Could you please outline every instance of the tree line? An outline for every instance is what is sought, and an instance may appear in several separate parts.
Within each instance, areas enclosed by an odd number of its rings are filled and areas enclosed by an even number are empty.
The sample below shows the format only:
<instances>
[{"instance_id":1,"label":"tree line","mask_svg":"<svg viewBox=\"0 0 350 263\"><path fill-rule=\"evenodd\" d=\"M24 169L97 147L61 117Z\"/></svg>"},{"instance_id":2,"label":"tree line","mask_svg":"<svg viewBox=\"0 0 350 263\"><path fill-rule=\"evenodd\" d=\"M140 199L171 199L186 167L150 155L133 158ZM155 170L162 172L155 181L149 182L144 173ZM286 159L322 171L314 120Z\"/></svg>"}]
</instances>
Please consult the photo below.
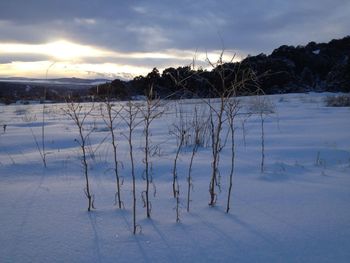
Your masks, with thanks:
<instances>
[{"instance_id":1,"label":"tree line","mask_svg":"<svg viewBox=\"0 0 350 263\"><path fill-rule=\"evenodd\" d=\"M145 76L138 76L128 82L117 79L111 82L91 88L89 94L97 99L106 97L107 93L120 100L126 100L147 94L147 88L152 84L154 93L161 98L188 98L199 97L203 98L216 96L212 86L217 87L221 85L221 77L216 73L224 68L226 72L235 72L227 78L226 83L231 83L248 69L252 69L257 77L256 80L259 84L261 91L266 94L305 92L309 91L350 92L350 35L341 39L319 44L311 42L304 46L290 46L284 45L276 49L269 55L261 54L254 56L248 56L240 62L228 62L208 70L200 68L196 69L190 66L171 67L165 69L161 74L156 67ZM240 90L238 95L251 95L256 83L246 83L245 89ZM177 80L184 80L181 86ZM182 89L185 83L186 89Z\"/></svg>"}]
</instances>

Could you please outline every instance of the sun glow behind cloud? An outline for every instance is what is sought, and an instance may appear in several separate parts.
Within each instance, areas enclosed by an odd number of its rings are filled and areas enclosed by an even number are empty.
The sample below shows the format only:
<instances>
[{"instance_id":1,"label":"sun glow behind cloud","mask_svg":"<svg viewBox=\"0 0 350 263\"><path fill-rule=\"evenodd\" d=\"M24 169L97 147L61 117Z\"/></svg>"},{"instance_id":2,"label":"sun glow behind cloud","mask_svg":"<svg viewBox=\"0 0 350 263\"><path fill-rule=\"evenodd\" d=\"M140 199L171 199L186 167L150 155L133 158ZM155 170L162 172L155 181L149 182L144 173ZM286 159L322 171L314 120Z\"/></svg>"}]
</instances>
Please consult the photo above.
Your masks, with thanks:
<instances>
[{"instance_id":1,"label":"sun glow behind cloud","mask_svg":"<svg viewBox=\"0 0 350 263\"><path fill-rule=\"evenodd\" d=\"M209 59L213 62L219 57L221 51L201 52L196 52L185 50L168 49L158 52L120 52L112 50L108 50L88 45L83 45L64 40L60 40L43 44L0 43L0 56L5 55L9 57L14 56L16 59L8 63L0 64L0 77L12 77L16 76L27 77L43 77L49 67L50 69L49 77L85 77L89 78L100 77L107 77L114 78L121 75L130 77L140 75L144 75L151 71L152 67L157 67L161 70L165 68L157 65L150 65L150 60L157 61L167 61L167 67L171 66L175 67L188 65L195 60L197 65L204 68L207 64L204 60ZM224 61L230 61L234 56L234 52L226 51L223 57ZM29 54L34 59L31 61L23 61L17 58ZM234 60L240 60L240 57L236 56ZM95 59L99 62L91 62L91 59ZM55 61L54 67L49 66ZM35 56L42 58L35 60ZM43 55L46 59L42 59Z\"/></svg>"},{"instance_id":2,"label":"sun glow behind cloud","mask_svg":"<svg viewBox=\"0 0 350 263\"><path fill-rule=\"evenodd\" d=\"M63 40L53 42L44 44L31 44L9 43L0 43L0 54L30 54L45 55L53 59L62 60L69 60L76 59L84 57L97 57L104 56L108 54L108 52L86 45L82 45Z\"/></svg>"},{"instance_id":3,"label":"sun glow behind cloud","mask_svg":"<svg viewBox=\"0 0 350 263\"><path fill-rule=\"evenodd\" d=\"M129 65L123 65L112 63L83 63L61 62L57 62L51 67L53 61L43 61L27 62L16 61L4 64L0 64L0 70L1 74L0 77L19 77L44 78L47 70L49 67L48 78L65 77L97 78L103 77L104 78L115 78L119 77L130 78L137 75L144 75L148 73L150 69L143 67L137 67Z\"/></svg>"}]
</instances>

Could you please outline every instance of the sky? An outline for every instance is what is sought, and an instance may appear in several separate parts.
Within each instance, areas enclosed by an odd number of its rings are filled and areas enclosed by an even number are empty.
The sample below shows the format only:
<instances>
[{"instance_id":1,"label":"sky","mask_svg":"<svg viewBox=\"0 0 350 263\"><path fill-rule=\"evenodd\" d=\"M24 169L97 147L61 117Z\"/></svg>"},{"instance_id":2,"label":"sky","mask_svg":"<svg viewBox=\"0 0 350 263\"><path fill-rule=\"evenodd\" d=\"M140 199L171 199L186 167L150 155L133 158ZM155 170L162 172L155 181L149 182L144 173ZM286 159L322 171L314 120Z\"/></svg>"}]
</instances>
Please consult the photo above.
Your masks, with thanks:
<instances>
[{"instance_id":1,"label":"sky","mask_svg":"<svg viewBox=\"0 0 350 263\"><path fill-rule=\"evenodd\" d=\"M309 41L324 42L350 35L350 0L257 0L253 1L245 0L178 0L174 1L160 0L149 1L93 0L0 0L0 77L26 77L43 78L66 77L97 78L124 78L129 79L139 75L145 75L156 66L160 71L166 68L190 65L194 60L196 66L206 67L206 57L215 62L223 49L225 60L239 60L249 55L268 54L281 45L306 45Z\"/></svg>"}]
</instances>

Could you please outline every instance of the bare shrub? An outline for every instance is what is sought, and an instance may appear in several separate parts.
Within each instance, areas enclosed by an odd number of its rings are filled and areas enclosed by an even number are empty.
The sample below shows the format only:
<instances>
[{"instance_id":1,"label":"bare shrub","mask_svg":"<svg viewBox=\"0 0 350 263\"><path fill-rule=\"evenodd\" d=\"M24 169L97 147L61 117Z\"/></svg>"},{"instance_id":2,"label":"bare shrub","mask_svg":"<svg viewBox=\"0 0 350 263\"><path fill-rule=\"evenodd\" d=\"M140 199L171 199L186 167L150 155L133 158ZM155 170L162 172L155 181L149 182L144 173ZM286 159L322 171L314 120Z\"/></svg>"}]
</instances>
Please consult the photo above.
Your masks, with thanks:
<instances>
[{"instance_id":1,"label":"bare shrub","mask_svg":"<svg viewBox=\"0 0 350 263\"><path fill-rule=\"evenodd\" d=\"M111 142L113 151L113 155L114 171L116 179L116 187L117 187L115 195L116 202L114 203L118 204L119 209L121 209L124 205L123 206L123 201L121 199L121 186L123 182L122 178L119 174L119 164L117 154L117 144L115 132L116 120L120 114L122 108L117 109L113 108L113 104L110 100L110 98L106 98L104 102L104 107L106 111L106 116L104 113L103 108L101 108L101 115L110 133L111 137Z\"/></svg>"},{"instance_id":2,"label":"bare shrub","mask_svg":"<svg viewBox=\"0 0 350 263\"><path fill-rule=\"evenodd\" d=\"M123 109L123 110L120 116L124 121L126 124L128 128L128 130L127 134L123 134L126 139L127 139L129 148L129 155L131 166L132 185L133 205L133 234L136 234L137 228L138 228L142 229L140 225L136 224L136 184L135 167L134 162L133 137L134 131L137 126L140 125L143 120L137 120L140 110L140 108L134 104L130 101L129 101Z\"/></svg>"},{"instance_id":3,"label":"bare shrub","mask_svg":"<svg viewBox=\"0 0 350 263\"><path fill-rule=\"evenodd\" d=\"M261 157L260 172L262 173L264 172L265 160L265 132L264 125L266 117L275 112L275 105L265 96L255 96L250 102L249 111L254 114L258 114L260 118L261 136Z\"/></svg>"},{"instance_id":4,"label":"bare shrub","mask_svg":"<svg viewBox=\"0 0 350 263\"><path fill-rule=\"evenodd\" d=\"M185 119L184 120L183 112L182 108L180 108L179 115L176 122L172 124L172 127L170 131L170 134L176 137L177 141L177 145L172 172L173 176L172 188L173 190L173 196L176 200L176 222L180 222L180 210L179 212L180 204L180 188L178 180L177 163L180 153L186 141L188 141L188 132L189 128Z\"/></svg>"},{"instance_id":5,"label":"bare shrub","mask_svg":"<svg viewBox=\"0 0 350 263\"><path fill-rule=\"evenodd\" d=\"M163 114L163 112L161 109L161 102L159 98L156 98L153 92L153 85L150 85L149 89L147 92L147 98L144 105L140 109L141 116L143 120L144 128L144 137L145 141L144 148L144 159L143 161L145 165L145 170L144 170L146 185L146 189L142 192L142 196L146 210L147 218L150 218L151 214L151 205L149 195L150 185L153 181L151 170L152 166L151 159L152 155L154 155L157 149L152 144L150 138L151 138L150 129L152 122Z\"/></svg>"},{"instance_id":6,"label":"bare shrub","mask_svg":"<svg viewBox=\"0 0 350 263\"><path fill-rule=\"evenodd\" d=\"M188 141L188 133L189 127L188 127L183 115L182 109L180 107L180 112L176 122L172 124L171 128L169 132L172 135L176 138L177 142L177 146L174 161L172 172L173 178L172 186L173 192L173 197L176 199L179 193L179 189L177 173L177 163L179 156L180 153L186 141Z\"/></svg>"},{"instance_id":7,"label":"bare shrub","mask_svg":"<svg viewBox=\"0 0 350 263\"><path fill-rule=\"evenodd\" d=\"M254 72L249 68L242 70L239 63L233 69L226 63L223 60L224 51L223 50L215 64L208 59L206 60L213 69L217 76L218 80L217 82L209 82L214 97L218 98L216 105L212 103L212 100L208 100L207 103L210 109L209 116L209 122L211 133L212 165L212 172L209 187L210 199L209 206L215 206L217 198L216 189L217 187L221 191L220 173L219 169L220 155L222 150L226 145L228 133L224 134L223 133L224 124L228 121L225 115L225 110L232 97L235 97L240 90L245 90L248 82L253 87L258 87L257 79Z\"/></svg>"},{"instance_id":8,"label":"bare shrub","mask_svg":"<svg viewBox=\"0 0 350 263\"><path fill-rule=\"evenodd\" d=\"M24 114L23 118L22 116L22 121L27 123L36 121L37 119L36 114L31 114L26 111Z\"/></svg>"},{"instance_id":9,"label":"bare shrub","mask_svg":"<svg viewBox=\"0 0 350 263\"><path fill-rule=\"evenodd\" d=\"M209 122L208 111L206 111L206 107L196 105L194 111L194 115L192 116L192 120L189 120L190 123L188 124L190 127L188 133L189 134L188 138L189 138L188 142L185 146L192 146L196 145L198 147L206 147L210 146L210 127Z\"/></svg>"},{"instance_id":10,"label":"bare shrub","mask_svg":"<svg viewBox=\"0 0 350 263\"><path fill-rule=\"evenodd\" d=\"M41 133L42 151L42 158L43 164L45 168L47 167L46 158L47 152L46 154L45 147L45 121L46 107L45 103L43 103L42 112L42 120ZM45 88L44 98L46 98L46 90Z\"/></svg>"},{"instance_id":11,"label":"bare shrub","mask_svg":"<svg viewBox=\"0 0 350 263\"><path fill-rule=\"evenodd\" d=\"M192 124L190 130L192 141L192 148L190 161L188 170L187 185L187 212L191 211L190 210L191 195L191 191L193 188L192 170L194 158L197 153L199 147L204 146L208 129L208 118L203 118L198 111L197 105L194 111L194 115L192 120Z\"/></svg>"},{"instance_id":12,"label":"bare shrub","mask_svg":"<svg viewBox=\"0 0 350 263\"><path fill-rule=\"evenodd\" d=\"M39 141L36 135L34 134L33 129L30 129L31 131L32 136L43 163L44 168L48 167L47 166L46 157L48 153L46 152L45 147L45 122L46 108L45 104L43 104L42 111L41 132L41 144ZM26 108L22 108L16 109L15 113L19 115L23 115L21 118L23 122L29 123L32 122L37 121L37 117L36 114L31 113L29 108L26 105Z\"/></svg>"},{"instance_id":13,"label":"bare shrub","mask_svg":"<svg viewBox=\"0 0 350 263\"><path fill-rule=\"evenodd\" d=\"M226 111L231 137L231 166L229 176L229 186L227 198L226 213L228 213L230 209L231 193L232 192L233 180L235 164L235 120L240 110L240 107L239 100L235 98L232 98L228 103L226 107Z\"/></svg>"},{"instance_id":14,"label":"bare shrub","mask_svg":"<svg viewBox=\"0 0 350 263\"><path fill-rule=\"evenodd\" d=\"M326 106L331 107L350 107L350 95L346 94L348 95L330 96L325 99Z\"/></svg>"},{"instance_id":15,"label":"bare shrub","mask_svg":"<svg viewBox=\"0 0 350 263\"><path fill-rule=\"evenodd\" d=\"M210 79L201 76L201 72L195 73L197 78L204 82L209 88L210 96L216 99L201 99L209 108L208 131L209 129L208 137L210 137L210 145L212 154L211 161L211 174L209 188L210 199L209 204L211 206L215 206L217 199L217 195L216 191L217 187L221 192L220 178L221 178L219 169L220 157L221 152L225 146L230 131L224 131L225 123L227 122L227 118L224 113L227 104L231 97L235 97L239 91L249 92L252 88L257 90L259 85L257 81L257 77L252 69L248 67L242 68L240 63L232 63L234 56L230 62L226 63L223 61L224 51L223 49L217 61L213 63L207 56L207 62L216 76ZM191 91L191 88L187 82L187 78L181 79L170 74L176 85L180 86L186 91ZM249 83L249 88L247 87Z\"/></svg>"},{"instance_id":16,"label":"bare shrub","mask_svg":"<svg viewBox=\"0 0 350 263\"><path fill-rule=\"evenodd\" d=\"M88 200L88 211L91 211L91 209L94 209L94 202L93 195L91 195L90 188L88 172L87 151L87 143L89 136L94 129L85 130L85 122L91 113L94 109L94 105L85 109L81 103L76 103L72 101L67 101L66 106L63 110L64 113L71 118L77 127L79 132L79 139L74 140L79 144L81 150L82 156L82 162L83 168L86 184L84 191L86 196Z\"/></svg>"}]
</instances>

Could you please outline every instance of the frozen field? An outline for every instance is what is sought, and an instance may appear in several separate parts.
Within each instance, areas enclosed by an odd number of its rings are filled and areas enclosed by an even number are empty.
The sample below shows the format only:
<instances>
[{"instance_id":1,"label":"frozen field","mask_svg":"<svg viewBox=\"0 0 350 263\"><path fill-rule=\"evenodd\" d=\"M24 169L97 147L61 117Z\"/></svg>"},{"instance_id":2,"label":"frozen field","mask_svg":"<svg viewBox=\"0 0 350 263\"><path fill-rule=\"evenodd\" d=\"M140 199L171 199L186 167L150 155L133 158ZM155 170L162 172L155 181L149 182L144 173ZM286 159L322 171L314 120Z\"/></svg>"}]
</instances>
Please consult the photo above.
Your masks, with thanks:
<instances>
[{"instance_id":1,"label":"frozen field","mask_svg":"<svg viewBox=\"0 0 350 263\"><path fill-rule=\"evenodd\" d=\"M350 108L324 107L324 98L330 94L291 94L267 96L275 105L275 113L268 116L265 122L265 172L260 174L260 118L255 114L246 120L244 132L242 126L243 115L236 119L236 163L230 214L225 213L230 165L230 140L220 159L220 169L222 188L215 207L208 207L209 197L208 187L211 173L211 148L201 147L195 158L193 168L193 192L190 213L186 211L186 180L191 150L186 148L181 152L178 164L181 204L181 223L176 223L175 201L172 195L172 167L176 149L176 139L169 134L170 126L175 122L179 106L172 101L165 105L165 113L151 125L152 134L151 141L161 149L152 159L153 176L157 195L151 196L152 208L152 219L147 219L140 196L145 184L142 177L144 167L142 150L143 140L142 125L136 129L134 144L137 178L137 222L142 228L142 233L132 235L132 202L129 154L125 138L126 128L122 121L117 129L118 155L121 164L120 172L124 179L121 195L126 209L119 210L114 204L115 184L110 139L104 122L98 115L98 110L89 118L87 128L92 130L89 142L89 169L96 210L87 213L87 202L84 192L85 181L82 171L79 147L75 141L78 137L77 129L69 118L62 113L63 104L46 105L45 124L45 137L48 168L44 168L34 137L41 145L42 105L22 105L0 106L0 262L268 262L349 262L350 256ZM187 100L181 103L185 115L190 116L200 101ZM248 105L250 98L242 98L241 105ZM2 131L6 123L6 132Z\"/></svg>"}]
</instances>

